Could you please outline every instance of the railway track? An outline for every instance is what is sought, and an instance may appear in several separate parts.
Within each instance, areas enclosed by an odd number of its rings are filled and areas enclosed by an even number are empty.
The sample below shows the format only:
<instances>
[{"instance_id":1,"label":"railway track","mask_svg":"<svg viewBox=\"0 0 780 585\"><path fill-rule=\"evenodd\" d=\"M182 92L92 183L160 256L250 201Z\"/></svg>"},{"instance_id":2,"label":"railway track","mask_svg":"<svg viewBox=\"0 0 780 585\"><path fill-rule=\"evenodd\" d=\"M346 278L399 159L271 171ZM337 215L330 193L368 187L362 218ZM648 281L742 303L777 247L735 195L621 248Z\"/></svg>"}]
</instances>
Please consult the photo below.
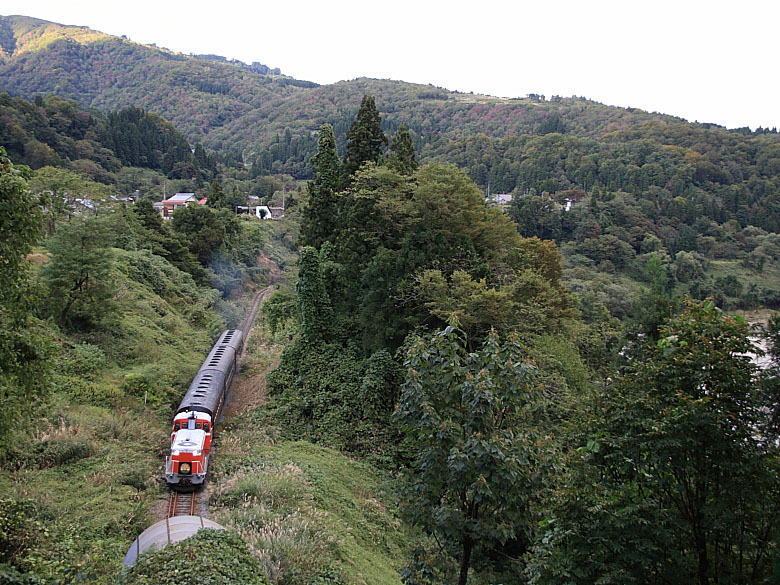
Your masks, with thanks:
<instances>
[{"instance_id":1,"label":"railway track","mask_svg":"<svg viewBox=\"0 0 780 585\"><path fill-rule=\"evenodd\" d=\"M200 516L200 513L196 513L196 509L198 500L198 493L194 492L184 493L172 491L169 499L167 515L168 519L178 516ZM258 291L253 300L251 308L247 316L239 327L246 338L257 314L264 298L272 291L273 287L270 286Z\"/></svg>"},{"instance_id":2,"label":"railway track","mask_svg":"<svg viewBox=\"0 0 780 585\"><path fill-rule=\"evenodd\" d=\"M247 338L250 329L255 319L263 300L272 290L273 286L268 286L257 293L253 301L252 306L247 316L238 328L244 333L245 339Z\"/></svg>"},{"instance_id":3,"label":"railway track","mask_svg":"<svg viewBox=\"0 0 780 585\"><path fill-rule=\"evenodd\" d=\"M167 517L170 518L177 516L192 515L201 515L195 513L196 505L196 492L187 493L183 493L172 491L170 497Z\"/></svg>"}]
</instances>

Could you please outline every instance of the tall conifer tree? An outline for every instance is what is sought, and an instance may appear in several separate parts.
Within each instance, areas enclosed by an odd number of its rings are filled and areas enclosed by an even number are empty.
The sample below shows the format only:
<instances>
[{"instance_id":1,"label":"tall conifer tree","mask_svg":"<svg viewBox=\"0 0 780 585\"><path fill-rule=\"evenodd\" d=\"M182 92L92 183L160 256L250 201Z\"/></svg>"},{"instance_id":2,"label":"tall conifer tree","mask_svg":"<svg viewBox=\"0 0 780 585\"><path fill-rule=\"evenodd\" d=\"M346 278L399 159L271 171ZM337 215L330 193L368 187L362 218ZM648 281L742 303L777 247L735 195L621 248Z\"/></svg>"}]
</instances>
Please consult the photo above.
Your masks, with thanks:
<instances>
[{"instance_id":1,"label":"tall conifer tree","mask_svg":"<svg viewBox=\"0 0 780 585\"><path fill-rule=\"evenodd\" d=\"M356 118L351 125L347 135L346 153L342 170L343 186L349 185L352 176L366 162L379 162L383 148L387 146L388 142L386 137L381 129L381 119L375 105L375 100L373 96L364 95Z\"/></svg>"},{"instance_id":2,"label":"tall conifer tree","mask_svg":"<svg viewBox=\"0 0 780 585\"><path fill-rule=\"evenodd\" d=\"M299 275L296 287L300 310L301 332L304 338L309 342L321 341L327 337L333 320L333 313L329 297L322 278L319 252L311 247L304 247L300 249L299 266Z\"/></svg>"},{"instance_id":3,"label":"tall conifer tree","mask_svg":"<svg viewBox=\"0 0 780 585\"><path fill-rule=\"evenodd\" d=\"M401 125L394 136L390 146L391 154L387 160L387 165L401 174L406 175L411 175L417 170L418 166L415 149L410 134L404 125Z\"/></svg>"},{"instance_id":4,"label":"tall conifer tree","mask_svg":"<svg viewBox=\"0 0 780 585\"><path fill-rule=\"evenodd\" d=\"M323 242L327 240L335 229L338 216L336 193L341 180L341 165L338 155L334 133L331 124L323 124L320 129L317 154L312 159L312 168L314 179L308 184L309 196L309 203L303 213L301 232L301 239L303 244L319 248Z\"/></svg>"},{"instance_id":5,"label":"tall conifer tree","mask_svg":"<svg viewBox=\"0 0 780 585\"><path fill-rule=\"evenodd\" d=\"M207 205L214 208L223 207L225 202L225 194L221 184L217 179L214 179L210 185L207 201Z\"/></svg>"}]
</instances>

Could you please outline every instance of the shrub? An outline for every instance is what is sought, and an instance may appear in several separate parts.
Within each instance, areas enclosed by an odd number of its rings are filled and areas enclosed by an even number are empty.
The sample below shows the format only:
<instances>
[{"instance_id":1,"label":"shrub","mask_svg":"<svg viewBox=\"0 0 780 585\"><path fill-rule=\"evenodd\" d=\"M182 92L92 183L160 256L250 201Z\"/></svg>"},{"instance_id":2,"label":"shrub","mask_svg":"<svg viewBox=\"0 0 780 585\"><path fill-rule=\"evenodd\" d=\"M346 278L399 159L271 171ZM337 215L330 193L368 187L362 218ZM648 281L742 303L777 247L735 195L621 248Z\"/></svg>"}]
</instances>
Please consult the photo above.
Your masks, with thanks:
<instances>
[{"instance_id":1,"label":"shrub","mask_svg":"<svg viewBox=\"0 0 780 585\"><path fill-rule=\"evenodd\" d=\"M163 374L159 363L153 363L139 368L125 375L121 385L121 391L126 394L153 406L158 406L169 404L182 394L181 390L176 388L186 388L191 378L190 372L182 373L176 381L162 379Z\"/></svg>"},{"instance_id":2,"label":"shrub","mask_svg":"<svg viewBox=\"0 0 780 585\"><path fill-rule=\"evenodd\" d=\"M222 505L235 508L248 503L259 504L268 508L293 510L300 501L304 499L306 494L305 483L301 470L294 465L288 464L281 468L273 469L265 469L254 467L242 470L229 479L225 483L212 497L212 501L219 501Z\"/></svg>"},{"instance_id":3,"label":"shrub","mask_svg":"<svg viewBox=\"0 0 780 585\"><path fill-rule=\"evenodd\" d=\"M14 568L8 565L0 564L0 583L7 585L41 585L42 581L30 574L22 574Z\"/></svg>"},{"instance_id":4,"label":"shrub","mask_svg":"<svg viewBox=\"0 0 780 585\"><path fill-rule=\"evenodd\" d=\"M115 405L122 396L121 391L113 384L91 382L75 376L72 376L59 380L58 384L69 396L74 402L96 406L111 407Z\"/></svg>"},{"instance_id":5,"label":"shrub","mask_svg":"<svg viewBox=\"0 0 780 585\"><path fill-rule=\"evenodd\" d=\"M66 375L79 377L91 380L95 379L97 375L107 364L107 357L104 351L97 346L86 343L82 343L62 352L58 358L56 368L58 372Z\"/></svg>"},{"instance_id":6,"label":"shrub","mask_svg":"<svg viewBox=\"0 0 780 585\"><path fill-rule=\"evenodd\" d=\"M35 519L37 512L33 503L28 501L20 501L8 499L0 499L0 563L14 563L29 550L41 533L45 533L45 529ZM7 582L2 579L3 575L2 565L0 565L0 582Z\"/></svg>"},{"instance_id":7,"label":"shrub","mask_svg":"<svg viewBox=\"0 0 780 585\"><path fill-rule=\"evenodd\" d=\"M40 468L48 468L68 464L90 456L94 454L94 447L86 440L78 438L66 437L56 437L35 443L30 457L29 462Z\"/></svg>"},{"instance_id":8,"label":"shrub","mask_svg":"<svg viewBox=\"0 0 780 585\"><path fill-rule=\"evenodd\" d=\"M259 563L251 554L247 545L238 534L233 532L204 529L184 541L169 545L161 550L143 554L138 560L133 570L129 571L120 581L126 585L179 585L187 583L198 583L204 585L269 585Z\"/></svg>"},{"instance_id":9,"label":"shrub","mask_svg":"<svg viewBox=\"0 0 780 585\"><path fill-rule=\"evenodd\" d=\"M338 344L308 343L299 337L283 354L281 365L268 376L269 394L272 398L272 416L281 422L286 433L295 438L303 438L336 448L364 454L382 453L392 448L392 426L390 418L397 390L396 381L398 368L385 352L380 352L366 359L361 358L357 348Z\"/></svg>"}]
</instances>

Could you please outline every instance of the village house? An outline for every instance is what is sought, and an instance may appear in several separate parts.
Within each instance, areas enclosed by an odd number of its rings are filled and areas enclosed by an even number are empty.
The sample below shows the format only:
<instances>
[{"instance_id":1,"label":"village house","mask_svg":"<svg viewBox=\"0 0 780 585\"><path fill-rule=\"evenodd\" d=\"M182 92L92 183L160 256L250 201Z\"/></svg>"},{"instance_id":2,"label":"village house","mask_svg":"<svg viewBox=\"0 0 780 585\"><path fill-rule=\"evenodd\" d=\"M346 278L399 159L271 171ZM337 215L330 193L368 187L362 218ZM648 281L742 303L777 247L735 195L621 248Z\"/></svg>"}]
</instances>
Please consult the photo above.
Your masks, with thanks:
<instances>
[{"instance_id":1,"label":"village house","mask_svg":"<svg viewBox=\"0 0 780 585\"><path fill-rule=\"evenodd\" d=\"M498 194L492 195L487 198L487 201L494 203L498 205L506 205L512 202L513 198L513 194L509 193L502 193Z\"/></svg>"},{"instance_id":2,"label":"village house","mask_svg":"<svg viewBox=\"0 0 780 585\"><path fill-rule=\"evenodd\" d=\"M177 193L169 198L153 204L154 208L159 212L164 220L170 219L172 212L181 207L185 207L193 203L202 205L206 203L206 198L198 199L194 193Z\"/></svg>"}]
</instances>

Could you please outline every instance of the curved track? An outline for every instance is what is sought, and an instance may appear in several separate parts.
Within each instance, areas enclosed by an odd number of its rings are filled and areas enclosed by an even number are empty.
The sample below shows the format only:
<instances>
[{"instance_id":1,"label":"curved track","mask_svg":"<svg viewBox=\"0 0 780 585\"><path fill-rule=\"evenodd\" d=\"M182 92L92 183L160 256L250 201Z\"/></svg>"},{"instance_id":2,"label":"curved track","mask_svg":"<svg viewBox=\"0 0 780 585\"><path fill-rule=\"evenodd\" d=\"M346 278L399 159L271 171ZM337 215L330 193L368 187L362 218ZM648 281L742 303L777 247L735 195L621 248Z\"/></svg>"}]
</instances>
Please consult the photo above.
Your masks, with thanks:
<instances>
[{"instance_id":1,"label":"curved track","mask_svg":"<svg viewBox=\"0 0 780 585\"><path fill-rule=\"evenodd\" d=\"M250 330L262 303L266 296L271 292L273 288L272 286L265 287L267 288L262 289L256 294L249 312L247 316L238 328L243 332L245 341L247 338Z\"/></svg>"}]
</instances>

